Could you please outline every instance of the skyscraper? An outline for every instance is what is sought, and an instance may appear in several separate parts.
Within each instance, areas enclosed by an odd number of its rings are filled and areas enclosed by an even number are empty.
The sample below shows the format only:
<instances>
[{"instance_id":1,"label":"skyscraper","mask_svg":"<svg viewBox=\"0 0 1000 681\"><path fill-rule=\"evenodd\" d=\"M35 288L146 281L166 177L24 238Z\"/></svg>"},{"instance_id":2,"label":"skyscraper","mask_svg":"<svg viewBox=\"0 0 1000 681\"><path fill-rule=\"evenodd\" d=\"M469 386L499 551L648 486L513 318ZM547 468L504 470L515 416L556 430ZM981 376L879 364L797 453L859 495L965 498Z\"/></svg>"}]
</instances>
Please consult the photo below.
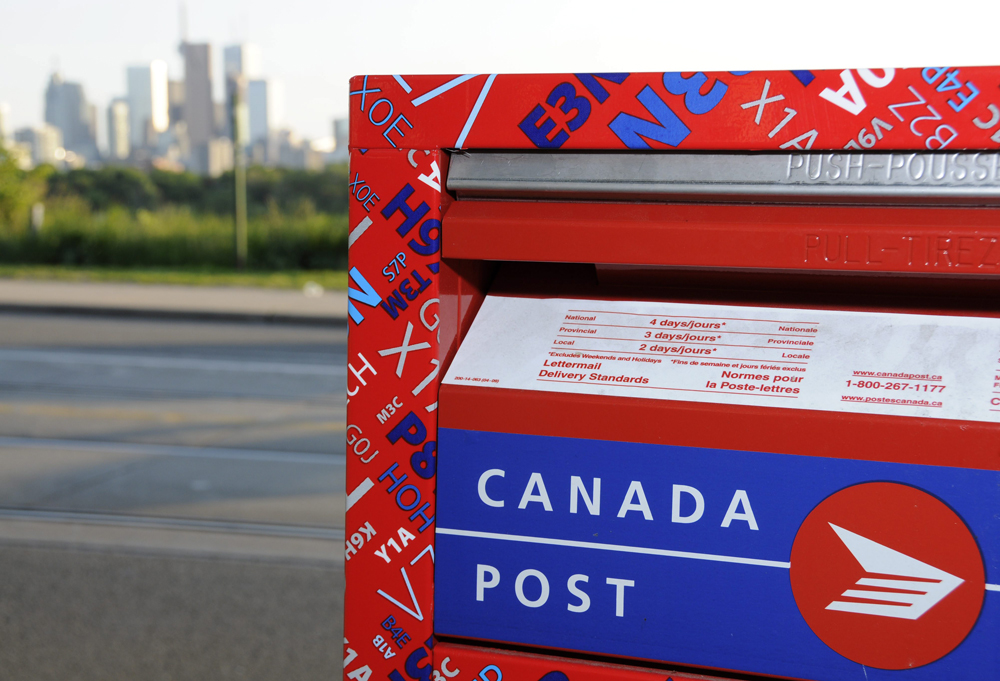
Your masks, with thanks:
<instances>
[{"instance_id":1,"label":"skyscraper","mask_svg":"<svg viewBox=\"0 0 1000 681\"><path fill-rule=\"evenodd\" d=\"M281 126L283 117L283 89L280 82L272 80L255 79L248 82L247 99L249 110L249 144L255 144L268 139L270 133Z\"/></svg>"},{"instance_id":2,"label":"skyscraper","mask_svg":"<svg viewBox=\"0 0 1000 681\"><path fill-rule=\"evenodd\" d=\"M129 158L130 152L130 116L128 100L119 97L111 102L107 110L108 158L113 161L123 161Z\"/></svg>"},{"instance_id":3,"label":"skyscraper","mask_svg":"<svg viewBox=\"0 0 1000 681\"><path fill-rule=\"evenodd\" d=\"M127 67L127 95L129 110L130 143L132 147L142 148L155 146L157 134L166 131L169 124L169 110L167 65L165 61L156 60L146 65Z\"/></svg>"},{"instance_id":4,"label":"skyscraper","mask_svg":"<svg viewBox=\"0 0 1000 681\"><path fill-rule=\"evenodd\" d=\"M179 47L184 60L185 77L184 84L184 114L190 146L191 160L191 169L202 174L207 173L209 168L209 144L215 136L215 114L212 95L211 60L211 46L207 44L197 44L185 42Z\"/></svg>"},{"instance_id":5,"label":"skyscraper","mask_svg":"<svg viewBox=\"0 0 1000 681\"><path fill-rule=\"evenodd\" d=\"M258 79L261 74L262 58L259 46L249 43L234 45L224 47L224 68L226 76L241 76L250 79Z\"/></svg>"},{"instance_id":6,"label":"skyscraper","mask_svg":"<svg viewBox=\"0 0 1000 681\"><path fill-rule=\"evenodd\" d=\"M247 104L249 81L260 77L261 65L261 51L257 45L247 43L224 47L223 56L225 79L225 115L219 133L231 138L233 134L231 118L234 114L233 105L237 94L242 104ZM241 106L238 113L244 117L240 127L242 145L247 145L252 139L248 134L247 106Z\"/></svg>"},{"instance_id":7,"label":"skyscraper","mask_svg":"<svg viewBox=\"0 0 1000 681\"><path fill-rule=\"evenodd\" d=\"M96 129L95 110L87 102L82 86L78 83L66 82L58 72L52 74L45 93L45 122L60 130L62 137L62 147L85 159L93 161L99 157L96 145Z\"/></svg>"},{"instance_id":8,"label":"skyscraper","mask_svg":"<svg viewBox=\"0 0 1000 681\"><path fill-rule=\"evenodd\" d=\"M349 120L345 118L333 120L333 128L335 145L332 160L335 162L347 162L349 154Z\"/></svg>"},{"instance_id":9,"label":"skyscraper","mask_svg":"<svg viewBox=\"0 0 1000 681\"><path fill-rule=\"evenodd\" d=\"M184 119L184 109L185 103L184 90L184 81L168 80L168 101L169 123L173 125Z\"/></svg>"}]
</instances>

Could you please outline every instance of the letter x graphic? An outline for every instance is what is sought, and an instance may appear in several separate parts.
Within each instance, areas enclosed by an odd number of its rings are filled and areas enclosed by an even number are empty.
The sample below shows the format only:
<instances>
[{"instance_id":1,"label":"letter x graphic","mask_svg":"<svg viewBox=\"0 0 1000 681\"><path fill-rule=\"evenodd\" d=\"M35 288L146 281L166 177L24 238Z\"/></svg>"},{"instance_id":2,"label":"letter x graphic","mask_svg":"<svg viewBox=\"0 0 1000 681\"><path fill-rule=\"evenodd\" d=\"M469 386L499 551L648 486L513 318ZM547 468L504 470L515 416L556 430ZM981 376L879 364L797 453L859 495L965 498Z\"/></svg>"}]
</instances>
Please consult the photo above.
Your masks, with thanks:
<instances>
[{"instance_id":1,"label":"letter x graphic","mask_svg":"<svg viewBox=\"0 0 1000 681\"><path fill-rule=\"evenodd\" d=\"M405 364L406 357L409 352L419 350L432 348L428 342L422 342L411 345L409 343L413 329L413 323L408 321L407 326L401 346L389 349L379 350L379 355L385 357L394 354L399 354L399 359L397 364L396 373L397 377L401 377Z\"/></svg>"},{"instance_id":2,"label":"letter x graphic","mask_svg":"<svg viewBox=\"0 0 1000 681\"><path fill-rule=\"evenodd\" d=\"M368 89L367 86L369 76L364 76L362 89L357 91L351 91L348 96L361 95L360 109L363 113L365 110L366 95L369 94L380 93L382 89L378 88Z\"/></svg>"},{"instance_id":3,"label":"letter x graphic","mask_svg":"<svg viewBox=\"0 0 1000 681\"><path fill-rule=\"evenodd\" d=\"M779 94L773 97L768 98L768 94L770 86L770 81L766 78L761 97L759 100L749 102L741 104L741 108L748 109L757 105L757 110L755 118L755 124L760 125L762 114L766 104L784 100L784 96Z\"/></svg>"}]
</instances>

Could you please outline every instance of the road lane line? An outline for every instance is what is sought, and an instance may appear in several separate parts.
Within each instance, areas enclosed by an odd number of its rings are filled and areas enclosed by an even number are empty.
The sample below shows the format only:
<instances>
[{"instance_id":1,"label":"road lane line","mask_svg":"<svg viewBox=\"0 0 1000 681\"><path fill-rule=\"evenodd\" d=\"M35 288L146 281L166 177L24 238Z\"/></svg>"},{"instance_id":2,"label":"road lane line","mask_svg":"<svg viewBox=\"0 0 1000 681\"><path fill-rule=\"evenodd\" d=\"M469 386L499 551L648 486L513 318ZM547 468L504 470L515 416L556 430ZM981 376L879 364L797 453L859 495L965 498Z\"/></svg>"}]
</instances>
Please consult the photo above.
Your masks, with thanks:
<instances>
[{"instance_id":1,"label":"road lane line","mask_svg":"<svg viewBox=\"0 0 1000 681\"><path fill-rule=\"evenodd\" d=\"M346 366L335 365L226 360L116 354L28 350L0 350L0 362L5 361L66 365L87 365L171 370L182 369L205 371L320 376L345 377L347 372Z\"/></svg>"},{"instance_id":2,"label":"road lane line","mask_svg":"<svg viewBox=\"0 0 1000 681\"><path fill-rule=\"evenodd\" d=\"M187 446L53 439L47 438L7 437L0 436L0 449L48 449L95 452L110 452L143 456L161 456L250 461L345 466L347 455L338 453L325 454Z\"/></svg>"},{"instance_id":3,"label":"road lane line","mask_svg":"<svg viewBox=\"0 0 1000 681\"><path fill-rule=\"evenodd\" d=\"M226 521L104 513L68 511L58 511L12 508L0 508L0 521L12 520L42 521L74 524L111 525L170 530L189 530L243 534L343 541L345 537L344 529L322 527L236 521Z\"/></svg>"}]
</instances>

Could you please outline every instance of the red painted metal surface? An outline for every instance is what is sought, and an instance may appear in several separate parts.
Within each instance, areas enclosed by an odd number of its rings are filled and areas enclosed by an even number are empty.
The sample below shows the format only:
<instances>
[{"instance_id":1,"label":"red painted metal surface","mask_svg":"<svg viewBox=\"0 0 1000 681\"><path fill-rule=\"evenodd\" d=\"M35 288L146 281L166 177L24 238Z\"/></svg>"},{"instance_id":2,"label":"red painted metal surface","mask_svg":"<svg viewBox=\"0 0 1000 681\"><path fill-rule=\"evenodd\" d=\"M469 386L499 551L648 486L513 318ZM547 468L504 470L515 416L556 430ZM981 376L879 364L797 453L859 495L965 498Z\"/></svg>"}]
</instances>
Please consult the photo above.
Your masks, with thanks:
<instances>
[{"instance_id":1,"label":"red painted metal surface","mask_svg":"<svg viewBox=\"0 0 1000 681\"><path fill-rule=\"evenodd\" d=\"M478 259L526 258L558 262L649 263L651 248L627 243L636 237L660 239L675 253L670 264L881 273L993 273L990 246L997 230L996 211L921 211L913 217L903 209L824 209L818 223L808 206L784 210L758 208L742 217L722 208L684 208L706 233L665 215L663 207L627 207L627 211L653 211L645 229L618 218L630 235L613 243L606 235L608 214L578 212L579 226L598 239L594 248L551 206L544 225L526 210L509 223L500 213L474 226L467 211L443 194L448 149L767 150L1000 149L1000 67L926 69L696 73L434 76L359 76L351 80L350 318L348 388L345 638L345 679L442 680L446 656L470 680L493 663L511 679L539 680L552 671L577 681L600 678L664 678L666 673L579 661L433 643L433 535L438 387L443 371L480 304L495 270L484 262L441 261L441 256ZM859 448L858 457L882 443L896 451L909 447L915 460L925 460L934 445L954 454L948 465L997 469L996 430L985 424L966 424L947 430L923 421L815 413L671 403L668 416L651 401L638 400L628 409L569 396L547 396L544 409L537 395L449 389L440 394L454 418L481 428L534 433L548 408L562 412L577 438L617 428L627 440L663 442L665 423L677 444L777 450L797 448L811 442L816 454L832 455L814 435L842 430L846 418L872 441ZM726 415L727 428L708 427L708 412ZM527 251L505 228L529 237ZM893 238L914 251L889 252ZM832 255L842 236L844 259Z\"/></svg>"},{"instance_id":2,"label":"red painted metal surface","mask_svg":"<svg viewBox=\"0 0 1000 681\"><path fill-rule=\"evenodd\" d=\"M696 447L947 466L1000 471L1000 424L803 410L723 405L666 400L593 396L449 385L440 389L441 426L471 430ZM851 446L845 448L845 438L849 438Z\"/></svg>"},{"instance_id":3,"label":"red painted metal surface","mask_svg":"<svg viewBox=\"0 0 1000 681\"><path fill-rule=\"evenodd\" d=\"M944 67L918 69L687 73L650 73L430 76L357 76L351 80L351 147L356 148L588 149L679 149L732 150L801 149L994 149L1000 146L1000 115L993 114L1000 103L1000 70L996 67Z\"/></svg>"},{"instance_id":4,"label":"red painted metal surface","mask_svg":"<svg viewBox=\"0 0 1000 681\"><path fill-rule=\"evenodd\" d=\"M351 315L348 348L347 476L345 634L346 659L345 674L352 679L386 678L411 651L432 635L433 549L437 388L439 368L439 286L440 185L435 172L441 153L351 152L350 244L349 249ZM381 627L388 618L393 618L396 637Z\"/></svg>"},{"instance_id":5,"label":"red painted metal surface","mask_svg":"<svg viewBox=\"0 0 1000 681\"><path fill-rule=\"evenodd\" d=\"M434 648L434 666L429 676L436 681L443 681L450 678L479 681L705 681L712 681L716 678L687 672L676 672L664 669L649 669L594 662L586 662L564 658L439 642Z\"/></svg>"},{"instance_id":6,"label":"red painted metal surface","mask_svg":"<svg viewBox=\"0 0 1000 681\"><path fill-rule=\"evenodd\" d=\"M520 201L468 201L455 203L445 218L443 256L450 258L522 261L660 265L677 267L794 270L826 272L936 274L967 276L996 275L1000 270L1000 209L705 205L524 202Z\"/></svg>"}]
</instances>

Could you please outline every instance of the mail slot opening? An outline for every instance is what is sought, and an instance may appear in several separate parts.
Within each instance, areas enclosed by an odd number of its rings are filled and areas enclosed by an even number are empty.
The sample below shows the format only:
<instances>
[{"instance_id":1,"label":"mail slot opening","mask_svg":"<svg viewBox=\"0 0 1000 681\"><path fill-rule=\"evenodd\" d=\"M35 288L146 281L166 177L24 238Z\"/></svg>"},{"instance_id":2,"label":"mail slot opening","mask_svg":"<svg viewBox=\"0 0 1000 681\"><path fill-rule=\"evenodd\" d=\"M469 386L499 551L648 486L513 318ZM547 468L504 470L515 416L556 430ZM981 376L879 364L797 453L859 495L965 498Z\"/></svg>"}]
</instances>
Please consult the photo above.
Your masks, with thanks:
<instances>
[{"instance_id":1,"label":"mail slot opening","mask_svg":"<svg viewBox=\"0 0 1000 681\"><path fill-rule=\"evenodd\" d=\"M453 155L446 185L457 199L445 210L442 255L451 260L593 263L602 284L723 287L740 293L748 288L979 297L995 295L1000 267L999 154L862 154L718 154L524 153L474 152ZM855 169L850 175L829 170L838 164Z\"/></svg>"}]
</instances>

